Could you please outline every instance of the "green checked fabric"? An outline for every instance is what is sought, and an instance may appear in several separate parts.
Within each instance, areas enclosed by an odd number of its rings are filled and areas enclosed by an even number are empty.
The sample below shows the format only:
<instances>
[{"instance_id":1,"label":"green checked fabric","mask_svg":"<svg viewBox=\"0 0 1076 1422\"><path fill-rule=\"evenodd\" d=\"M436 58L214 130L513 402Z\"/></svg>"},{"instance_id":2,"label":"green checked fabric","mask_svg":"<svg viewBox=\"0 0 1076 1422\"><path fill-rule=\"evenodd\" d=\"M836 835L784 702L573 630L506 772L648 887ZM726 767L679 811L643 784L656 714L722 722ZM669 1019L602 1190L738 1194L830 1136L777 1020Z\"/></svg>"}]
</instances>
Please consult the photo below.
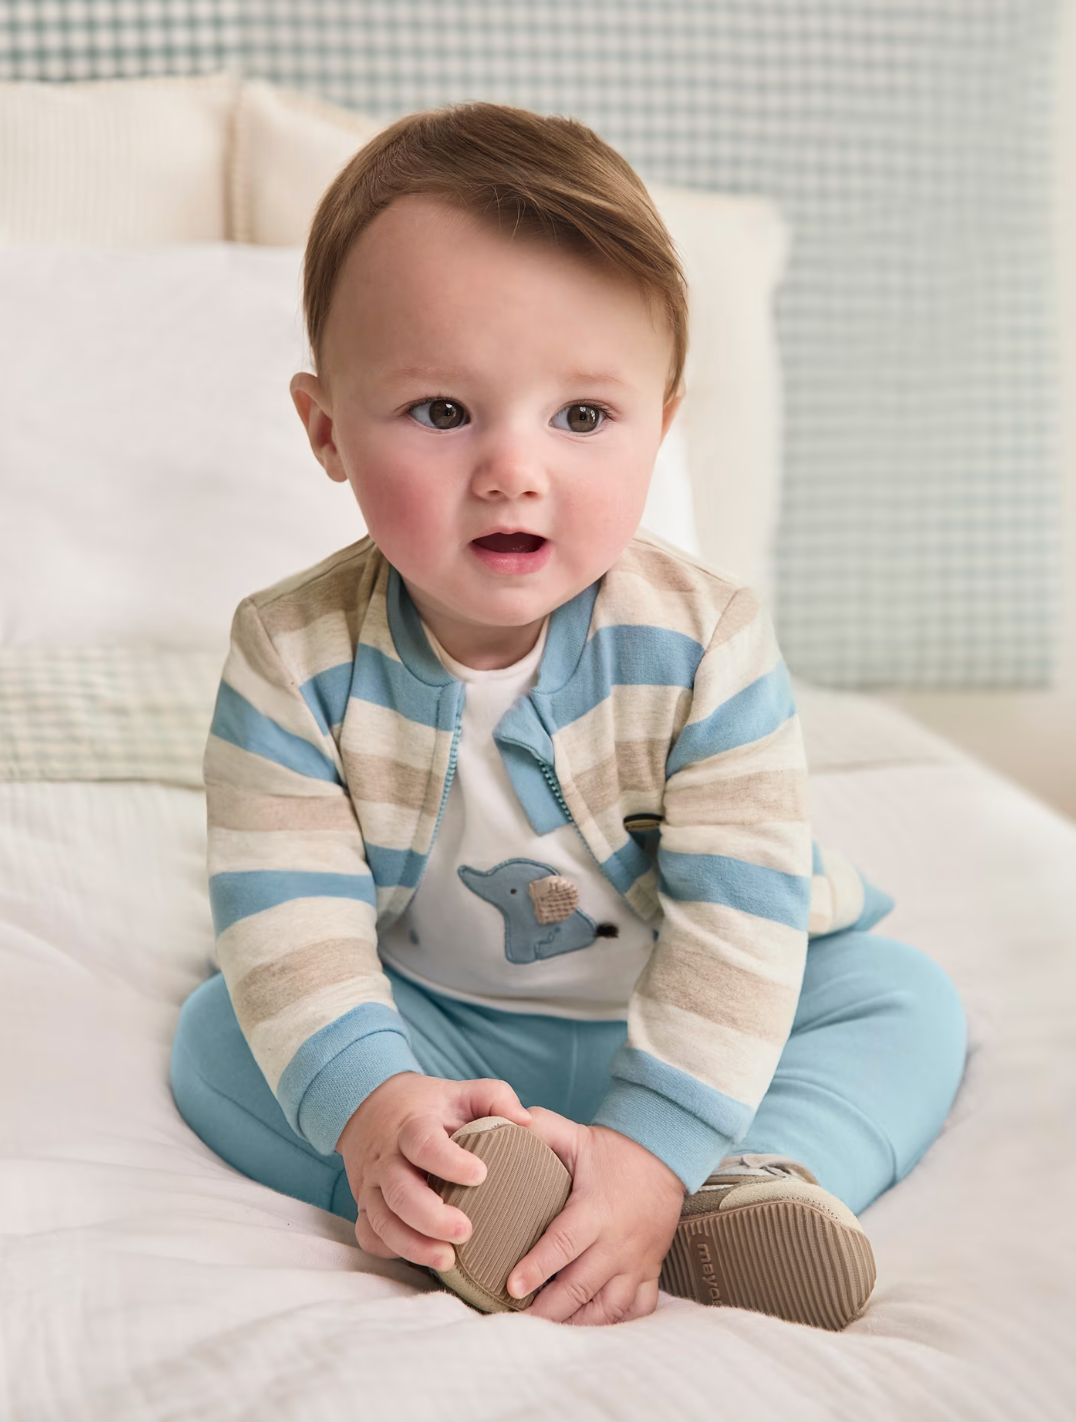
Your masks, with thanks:
<instances>
[{"instance_id":1,"label":"green checked fabric","mask_svg":"<svg viewBox=\"0 0 1076 1422\"><path fill-rule=\"evenodd\" d=\"M245 38L239 15L250 8L240 0L0 0L0 80L89 80L202 73L240 66Z\"/></svg>"},{"instance_id":2,"label":"green checked fabric","mask_svg":"<svg viewBox=\"0 0 1076 1422\"><path fill-rule=\"evenodd\" d=\"M777 315L785 369L786 466L775 616L786 659L800 677L838 687L1034 687L1048 684L1054 669L1060 617L1060 453L1051 199L1053 60L1062 0L653 0L141 0L8 0L0 9L0 79L75 79L233 69L328 97L384 119L418 108L478 98L580 116L623 152L649 181L771 195L790 220L794 247Z\"/></svg>"}]
</instances>

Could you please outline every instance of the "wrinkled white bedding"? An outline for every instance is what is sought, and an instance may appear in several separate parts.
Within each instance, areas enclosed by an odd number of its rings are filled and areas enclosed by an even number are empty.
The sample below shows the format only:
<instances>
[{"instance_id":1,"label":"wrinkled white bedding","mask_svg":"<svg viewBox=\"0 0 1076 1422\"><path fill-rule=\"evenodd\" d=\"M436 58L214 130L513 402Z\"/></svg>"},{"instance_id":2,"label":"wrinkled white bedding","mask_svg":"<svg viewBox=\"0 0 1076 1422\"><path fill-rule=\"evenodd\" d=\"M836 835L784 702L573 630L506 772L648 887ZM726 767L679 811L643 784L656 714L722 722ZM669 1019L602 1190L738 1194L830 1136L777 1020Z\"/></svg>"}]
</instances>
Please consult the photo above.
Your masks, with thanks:
<instances>
[{"instance_id":1,"label":"wrinkled white bedding","mask_svg":"<svg viewBox=\"0 0 1076 1422\"><path fill-rule=\"evenodd\" d=\"M577 1329L511 1315L481 1316L403 1262L374 1260L357 1249L349 1223L245 1179L206 1148L178 1116L168 1088L168 1060L179 1004L209 970L212 935L204 877L204 801L199 791L153 783L19 782L0 785L0 1231L0 1417L7 1419L328 1419L656 1418L907 1419L1071 1419L1076 1413L1076 1130L1076 1055L1074 1038L1076 826L888 710L857 697L801 689L817 838L844 850L898 905L876 931L913 942L943 963L963 993L972 1043L966 1079L944 1132L910 1176L864 1212L880 1279L865 1315L840 1335L663 1296L652 1317L615 1328Z\"/></svg>"}]
</instances>

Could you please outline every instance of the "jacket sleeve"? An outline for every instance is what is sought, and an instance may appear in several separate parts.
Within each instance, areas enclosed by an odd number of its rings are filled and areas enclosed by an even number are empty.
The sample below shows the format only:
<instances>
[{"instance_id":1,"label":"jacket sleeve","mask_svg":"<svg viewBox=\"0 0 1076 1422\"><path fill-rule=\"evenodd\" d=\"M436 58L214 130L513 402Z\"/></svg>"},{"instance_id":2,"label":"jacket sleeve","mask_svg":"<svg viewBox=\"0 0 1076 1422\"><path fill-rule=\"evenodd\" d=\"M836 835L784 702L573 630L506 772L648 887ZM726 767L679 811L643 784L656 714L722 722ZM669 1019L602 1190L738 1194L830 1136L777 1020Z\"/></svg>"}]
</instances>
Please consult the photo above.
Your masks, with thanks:
<instances>
[{"instance_id":1,"label":"jacket sleeve","mask_svg":"<svg viewBox=\"0 0 1076 1422\"><path fill-rule=\"evenodd\" d=\"M323 1154L332 1154L344 1124L363 1099L384 1080L401 1071L421 1071L377 954L375 887L335 739L318 721L271 640L249 598L237 608L204 759L207 811L209 891L219 963L242 1034L293 1130Z\"/></svg>"},{"instance_id":2,"label":"jacket sleeve","mask_svg":"<svg viewBox=\"0 0 1076 1422\"><path fill-rule=\"evenodd\" d=\"M742 587L728 603L697 669L688 717L667 758L663 816L657 848L658 895L664 915L657 940L630 999L626 1040L610 1063L613 1082L594 1120L638 1141L667 1163L693 1193L747 1129L773 1076L791 1030L805 966L812 883L813 848L809 823L806 758L790 681L768 616L751 590Z\"/></svg>"}]
</instances>

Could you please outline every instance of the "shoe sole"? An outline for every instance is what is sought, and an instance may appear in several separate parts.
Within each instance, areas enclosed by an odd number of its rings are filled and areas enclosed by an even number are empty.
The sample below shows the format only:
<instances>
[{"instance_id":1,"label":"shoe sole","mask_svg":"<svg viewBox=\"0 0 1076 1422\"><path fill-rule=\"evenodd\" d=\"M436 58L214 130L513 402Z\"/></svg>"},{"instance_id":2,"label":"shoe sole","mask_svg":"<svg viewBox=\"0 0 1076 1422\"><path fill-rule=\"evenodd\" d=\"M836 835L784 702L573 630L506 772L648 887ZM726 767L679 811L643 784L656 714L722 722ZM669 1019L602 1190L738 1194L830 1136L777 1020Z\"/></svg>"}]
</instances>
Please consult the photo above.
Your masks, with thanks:
<instances>
[{"instance_id":1,"label":"shoe sole","mask_svg":"<svg viewBox=\"0 0 1076 1422\"><path fill-rule=\"evenodd\" d=\"M530 1130L497 1116L472 1121L453 1134L452 1140L482 1159L488 1169L485 1179L475 1187L428 1177L429 1183L449 1205L460 1208L472 1222L472 1232L466 1241L455 1246L456 1262L449 1271L432 1270L444 1284L481 1312L522 1311L534 1300L535 1292L515 1300L505 1288L510 1271L525 1256L564 1207L573 1185L571 1175L551 1148Z\"/></svg>"},{"instance_id":2,"label":"shoe sole","mask_svg":"<svg viewBox=\"0 0 1076 1422\"><path fill-rule=\"evenodd\" d=\"M841 1331L860 1313L874 1286L877 1270L868 1237L803 1200L781 1200L744 1205L682 1219L661 1270L659 1285L666 1292L704 1304L742 1308L833 1331Z\"/></svg>"}]
</instances>

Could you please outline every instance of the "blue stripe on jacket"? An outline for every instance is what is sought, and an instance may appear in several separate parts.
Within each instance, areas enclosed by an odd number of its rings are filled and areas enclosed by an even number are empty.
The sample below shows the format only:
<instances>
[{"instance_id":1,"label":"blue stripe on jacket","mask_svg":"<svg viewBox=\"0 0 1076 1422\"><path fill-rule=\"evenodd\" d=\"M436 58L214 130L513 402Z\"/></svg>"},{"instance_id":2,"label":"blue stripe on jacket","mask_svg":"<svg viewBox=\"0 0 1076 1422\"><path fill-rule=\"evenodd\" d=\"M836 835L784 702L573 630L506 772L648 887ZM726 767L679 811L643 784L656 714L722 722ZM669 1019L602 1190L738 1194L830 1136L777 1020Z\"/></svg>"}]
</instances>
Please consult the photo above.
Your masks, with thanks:
<instances>
[{"instance_id":1,"label":"blue stripe on jacket","mask_svg":"<svg viewBox=\"0 0 1076 1422\"><path fill-rule=\"evenodd\" d=\"M218 936L237 921L292 900L317 897L343 898L367 902L376 908L376 892L373 878L369 875L356 875L311 871L283 870L224 871L209 877L209 894L215 932Z\"/></svg>"},{"instance_id":2,"label":"blue stripe on jacket","mask_svg":"<svg viewBox=\"0 0 1076 1422\"><path fill-rule=\"evenodd\" d=\"M353 661L348 661L322 671L309 679L300 686L300 691L323 733L329 734L332 727L342 723L347 709L354 666Z\"/></svg>"},{"instance_id":3,"label":"blue stripe on jacket","mask_svg":"<svg viewBox=\"0 0 1076 1422\"><path fill-rule=\"evenodd\" d=\"M405 666L371 646L361 643L357 650L350 696L393 710L405 719L427 726L438 727L439 692L416 679Z\"/></svg>"},{"instance_id":4,"label":"blue stripe on jacket","mask_svg":"<svg viewBox=\"0 0 1076 1422\"><path fill-rule=\"evenodd\" d=\"M812 877L792 874L722 855L681 853L663 848L659 845L657 857L662 889L669 897L683 901L719 903L805 932L808 923Z\"/></svg>"},{"instance_id":5,"label":"blue stripe on jacket","mask_svg":"<svg viewBox=\"0 0 1076 1422\"><path fill-rule=\"evenodd\" d=\"M557 729L582 717L606 700L613 685L677 686L690 689L705 650L696 640L684 634L660 627L626 624L600 627L588 641L570 683L555 698Z\"/></svg>"},{"instance_id":6,"label":"blue stripe on jacket","mask_svg":"<svg viewBox=\"0 0 1076 1422\"><path fill-rule=\"evenodd\" d=\"M271 718L255 708L246 698L222 681L219 687L210 733L244 750L261 756L298 774L339 785L343 783L331 759L305 739L283 728Z\"/></svg>"},{"instance_id":7,"label":"blue stripe on jacket","mask_svg":"<svg viewBox=\"0 0 1076 1422\"><path fill-rule=\"evenodd\" d=\"M771 734L797 712L789 674L784 662L779 662L774 668L720 705L708 717L684 726L666 762L667 778L685 766L721 752L751 743Z\"/></svg>"}]
</instances>

